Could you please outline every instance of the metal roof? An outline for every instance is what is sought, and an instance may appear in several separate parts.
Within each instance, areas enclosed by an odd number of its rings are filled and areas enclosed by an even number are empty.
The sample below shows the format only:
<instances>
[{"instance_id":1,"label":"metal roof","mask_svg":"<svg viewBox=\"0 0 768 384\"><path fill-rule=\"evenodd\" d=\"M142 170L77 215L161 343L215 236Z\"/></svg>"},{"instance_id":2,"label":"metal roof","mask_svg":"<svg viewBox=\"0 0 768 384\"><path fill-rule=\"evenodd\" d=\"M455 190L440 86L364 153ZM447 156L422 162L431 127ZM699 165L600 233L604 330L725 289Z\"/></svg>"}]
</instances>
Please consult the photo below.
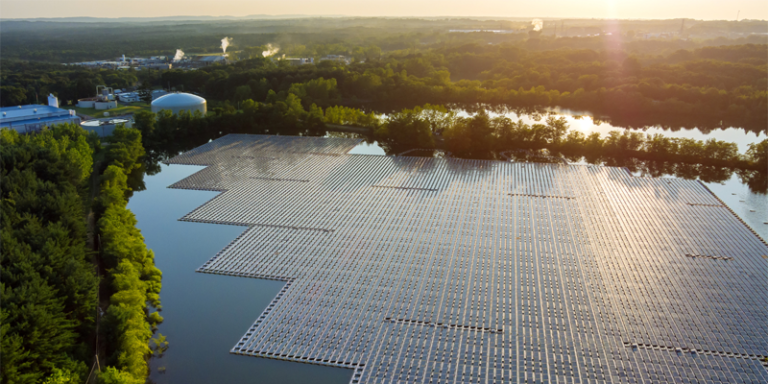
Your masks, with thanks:
<instances>
[{"instance_id":1,"label":"metal roof","mask_svg":"<svg viewBox=\"0 0 768 384\"><path fill-rule=\"evenodd\" d=\"M46 105L23 105L21 106L4 107L0 108L0 122L4 122L8 119L29 118L37 118L42 116L63 115L68 115L70 111Z\"/></svg>"},{"instance_id":2,"label":"metal roof","mask_svg":"<svg viewBox=\"0 0 768 384\"><path fill-rule=\"evenodd\" d=\"M71 111L46 105L24 105L22 106L4 107L0 108L0 127L5 127L20 126L28 124L43 124L70 119L68 120L76 121L80 119L70 114Z\"/></svg>"}]
</instances>

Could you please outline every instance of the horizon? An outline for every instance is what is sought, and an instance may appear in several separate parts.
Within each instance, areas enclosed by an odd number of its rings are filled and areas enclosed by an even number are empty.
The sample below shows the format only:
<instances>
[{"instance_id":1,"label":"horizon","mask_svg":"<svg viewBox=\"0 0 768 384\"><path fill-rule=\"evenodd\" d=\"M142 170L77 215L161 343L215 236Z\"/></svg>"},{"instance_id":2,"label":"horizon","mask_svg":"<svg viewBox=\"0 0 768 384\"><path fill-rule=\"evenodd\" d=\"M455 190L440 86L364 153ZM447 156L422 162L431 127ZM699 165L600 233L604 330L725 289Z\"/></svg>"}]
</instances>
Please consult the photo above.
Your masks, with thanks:
<instances>
[{"instance_id":1,"label":"horizon","mask_svg":"<svg viewBox=\"0 0 768 384\"><path fill-rule=\"evenodd\" d=\"M427 19L446 20L450 19L505 20L523 21L532 19L553 20L567 19L572 20L638 21L680 20L681 19L703 21L768 21L768 19L754 18L724 19L708 19L688 17L650 18L631 17L626 18L616 17L566 17L544 16L485 16L481 15L467 16L440 15L428 16L390 16L386 15L376 16L354 15L314 14L251 14L242 16L226 15L178 15L156 16L120 16L116 17L104 16L73 16L51 17L20 17L12 18L0 17L4 21L51 21L79 19L110 20L115 21L141 19L162 21L174 19L179 21L201 19L206 19L227 21L244 20L283 20L321 18L330 19L335 18L344 19L348 18L373 19L377 18L392 19Z\"/></svg>"},{"instance_id":2,"label":"horizon","mask_svg":"<svg viewBox=\"0 0 768 384\"><path fill-rule=\"evenodd\" d=\"M470 3L455 1L442 2L428 1L411 2L400 0L385 2L377 1L360 3L338 0L320 2L305 0L290 4L279 4L238 0L224 0L213 4L199 0L154 2L139 0L128 3L108 3L90 0L75 0L67 3L50 0L2 0L2 20L33 19L97 18L115 19L128 18L156 19L161 18L236 18L245 19L253 17L278 18L302 18L319 17L338 18L373 17L396 18L542 18L656 20L687 18L701 20L768 20L768 4L763 1L749 0L738 0L726 3L714 0L683 0L672 3L661 0L635 1L601 0L588 0L576 3L565 0L547 0L534 4L518 4L496 0L486 0ZM179 14L179 7L200 10L192 14Z\"/></svg>"}]
</instances>

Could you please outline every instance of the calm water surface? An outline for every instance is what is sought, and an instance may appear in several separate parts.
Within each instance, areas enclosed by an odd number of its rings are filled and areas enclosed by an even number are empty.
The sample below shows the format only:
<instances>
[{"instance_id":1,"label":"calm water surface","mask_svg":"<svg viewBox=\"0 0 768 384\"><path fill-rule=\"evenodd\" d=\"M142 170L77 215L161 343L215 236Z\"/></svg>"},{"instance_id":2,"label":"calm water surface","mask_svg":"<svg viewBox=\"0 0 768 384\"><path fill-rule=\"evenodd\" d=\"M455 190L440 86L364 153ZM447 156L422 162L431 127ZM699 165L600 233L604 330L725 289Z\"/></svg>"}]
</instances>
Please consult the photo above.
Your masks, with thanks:
<instances>
[{"instance_id":1,"label":"calm water surface","mask_svg":"<svg viewBox=\"0 0 768 384\"><path fill-rule=\"evenodd\" d=\"M690 138L698 140L706 140L712 138L737 144L741 153L746 152L748 144L758 142L768 138L764 132L757 133L748 131L741 128L727 127L704 133L695 128L682 128L675 131L656 126L642 130L636 129L631 130L651 134L662 134L668 137L681 138ZM580 114L576 111L554 109L555 117L565 117L571 130L578 130L586 135L593 132L598 132L605 136L612 130L624 130L625 128L617 126L595 119L586 112ZM489 112L489 116L493 117L503 115L515 121L519 119L528 124L544 123L548 115L540 115L540 120L536 120L530 115L521 115L511 112L502 114ZM474 115L458 108L457 114L464 117Z\"/></svg>"},{"instance_id":2,"label":"calm water surface","mask_svg":"<svg viewBox=\"0 0 768 384\"><path fill-rule=\"evenodd\" d=\"M162 172L153 176L145 176L146 190L134 194L127 207L134 212L147 245L155 254L156 265L163 273L163 286L161 294L164 321L158 331L168 337L170 347L162 357L152 358L150 379L156 383L348 383L352 374L351 370L229 354L231 349L282 287L283 282L194 273L197 269L243 231L246 227L183 222L177 220L215 196L217 192L170 189L167 186L203 168L180 165L162 166ZM165 367L165 374L158 371L160 367Z\"/></svg>"},{"instance_id":3,"label":"calm water surface","mask_svg":"<svg viewBox=\"0 0 768 384\"><path fill-rule=\"evenodd\" d=\"M134 194L127 207L135 213L148 247L154 251L157 265L163 272L163 288L161 294L164 322L158 330L169 338L170 347L162 357L151 359L151 381L158 383L210 383L217 382L262 383L348 383L352 374L350 370L228 354L230 350L282 287L282 282L195 273L194 271L242 232L244 227L182 222L178 219L215 196L217 192L168 189L167 186L197 171L203 167L176 165L162 165L162 172L145 178L146 190ZM722 183L704 183L765 240L768 236L768 200L765 195L754 193L735 176ZM696 130L666 131L653 127L645 132L700 139L715 138L737 143L742 153L748 144L765 139L765 134L758 135L739 129L732 128L704 134ZM587 133L595 131L604 133L617 128L605 123L595 124L589 116L577 119L570 114L564 114L573 128ZM376 144L363 143L349 153L365 155L384 155L384 151ZM524 122L533 123L533 119L523 116ZM509 113L515 120L519 117Z\"/></svg>"}]
</instances>

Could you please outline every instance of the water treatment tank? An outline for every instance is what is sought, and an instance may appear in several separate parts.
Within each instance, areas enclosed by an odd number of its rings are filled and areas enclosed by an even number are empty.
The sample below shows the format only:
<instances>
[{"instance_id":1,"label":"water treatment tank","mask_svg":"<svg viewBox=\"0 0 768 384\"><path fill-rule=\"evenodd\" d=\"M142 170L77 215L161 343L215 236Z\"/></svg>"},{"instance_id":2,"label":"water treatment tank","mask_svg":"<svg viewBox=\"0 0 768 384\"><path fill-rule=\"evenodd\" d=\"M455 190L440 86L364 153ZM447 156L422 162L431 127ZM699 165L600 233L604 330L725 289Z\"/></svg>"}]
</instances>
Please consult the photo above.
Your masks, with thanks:
<instances>
[{"instance_id":1,"label":"water treatment tank","mask_svg":"<svg viewBox=\"0 0 768 384\"><path fill-rule=\"evenodd\" d=\"M168 110L177 115L181 110L186 110L193 114L196 111L200 111L204 116L207 112L206 101L204 98L188 93L171 93L160 97L151 102L151 108L152 112L156 113L162 110Z\"/></svg>"}]
</instances>

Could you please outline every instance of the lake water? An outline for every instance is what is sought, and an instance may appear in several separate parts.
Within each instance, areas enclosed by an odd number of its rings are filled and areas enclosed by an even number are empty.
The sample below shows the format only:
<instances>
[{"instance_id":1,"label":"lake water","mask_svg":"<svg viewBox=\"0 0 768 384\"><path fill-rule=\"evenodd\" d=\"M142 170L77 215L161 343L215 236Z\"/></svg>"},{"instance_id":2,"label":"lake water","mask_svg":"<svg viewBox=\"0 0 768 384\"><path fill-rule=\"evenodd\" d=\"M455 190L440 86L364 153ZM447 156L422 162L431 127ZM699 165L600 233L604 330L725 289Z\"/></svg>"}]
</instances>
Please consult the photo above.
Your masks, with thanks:
<instances>
[{"instance_id":1,"label":"lake water","mask_svg":"<svg viewBox=\"0 0 768 384\"><path fill-rule=\"evenodd\" d=\"M712 138L737 144L741 153L746 152L748 144L758 142L768 138L765 132L757 133L734 127L728 127L704 133L695 128L683 128L676 130L671 130L660 127L650 127L644 130L632 129L632 131L644 132L650 134L662 134L668 137L681 138L690 138L698 140L706 140ZM624 130L625 128L612 125L606 122L596 120L585 112L581 114L577 111L554 109L555 117L565 117L571 130L579 130L586 135L597 131L604 136L613 130ZM515 121L519 119L528 124L544 123L548 115L540 115L541 119L537 121L532 115L519 115L513 112L501 113L488 112L489 116L494 117L501 115L505 116ZM473 115L464 110L456 110L458 115L466 117Z\"/></svg>"},{"instance_id":2,"label":"lake water","mask_svg":"<svg viewBox=\"0 0 768 384\"><path fill-rule=\"evenodd\" d=\"M348 383L352 374L352 370L235 355L228 353L283 286L283 282L196 273L196 269L213 256L242 232L245 227L183 222L177 220L215 196L217 192L170 189L167 186L201 169L196 166L162 165L162 172L145 178L146 190L134 194L127 206L136 216L147 246L155 252L156 265L163 273L162 299L164 323L159 326L159 332L167 336L170 346L163 356L150 359L150 379L157 383ZM159 371L160 367L166 368L164 374Z\"/></svg>"},{"instance_id":3,"label":"lake water","mask_svg":"<svg viewBox=\"0 0 768 384\"><path fill-rule=\"evenodd\" d=\"M146 190L134 194L127 207L135 213L148 247L155 252L156 264L163 272L163 288L161 294L164 321L158 331L168 337L170 347L163 356L151 358L151 380L156 383L217 383L348 383L352 374L351 370L234 355L228 352L283 286L282 282L197 273L193 272L242 232L244 227L204 224L177 221L181 217L215 196L216 192L171 189L167 186L201 169L195 166L162 165L161 173L145 177ZM768 234L768 200L765 195L752 192L735 175L721 183L705 183L720 199L766 240ZM758 135L735 128L714 131L706 135L695 130L666 131L654 127L648 133L663 133L668 136L704 139L712 137L737 143L742 153L748 144L765 139L765 134ZM587 133L595 131L604 133L617 128L605 123L597 124L589 117L578 119L565 114L572 127ZM384 156L384 151L376 144L363 143L349 153ZM523 116L524 122L533 123L533 119ZM157 368L165 368L164 374Z\"/></svg>"}]
</instances>

